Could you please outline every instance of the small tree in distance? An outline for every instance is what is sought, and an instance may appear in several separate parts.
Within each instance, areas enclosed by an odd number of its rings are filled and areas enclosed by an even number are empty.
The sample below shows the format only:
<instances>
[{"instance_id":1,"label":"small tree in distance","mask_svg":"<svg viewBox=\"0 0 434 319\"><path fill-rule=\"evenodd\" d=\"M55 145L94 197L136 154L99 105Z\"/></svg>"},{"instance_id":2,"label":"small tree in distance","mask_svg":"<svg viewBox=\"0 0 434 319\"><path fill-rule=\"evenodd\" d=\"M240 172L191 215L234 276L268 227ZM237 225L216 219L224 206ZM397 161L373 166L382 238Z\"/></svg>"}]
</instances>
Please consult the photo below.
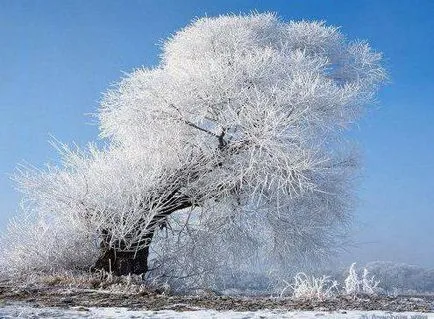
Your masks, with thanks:
<instances>
[{"instance_id":1,"label":"small tree in distance","mask_svg":"<svg viewBox=\"0 0 434 319\"><path fill-rule=\"evenodd\" d=\"M357 165L356 157L340 143L341 132L361 115L385 77L380 54L373 52L366 42L348 42L336 28L327 26L320 22L282 22L274 14L254 14L242 16L224 16L198 19L165 42L160 64L153 69L140 68L128 75L104 95L98 115L101 135L108 143L102 150L92 145L86 152L60 145L63 165L42 170L23 169L16 177L25 196L27 208L37 215L50 215L72 225L98 242L99 252L93 267L112 271L119 275L131 273L140 274L148 271L149 247L158 229L171 228L171 214L178 212L185 217L181 229L191 227L221 234L231 232L240 238L247 237L254 243L256 235L266 239L274 254L281 256L296 254L304 256L310 252L324 255L334 239L335 230L346 224L351 200L351 177Z\"/></svg>"}]
</instances>

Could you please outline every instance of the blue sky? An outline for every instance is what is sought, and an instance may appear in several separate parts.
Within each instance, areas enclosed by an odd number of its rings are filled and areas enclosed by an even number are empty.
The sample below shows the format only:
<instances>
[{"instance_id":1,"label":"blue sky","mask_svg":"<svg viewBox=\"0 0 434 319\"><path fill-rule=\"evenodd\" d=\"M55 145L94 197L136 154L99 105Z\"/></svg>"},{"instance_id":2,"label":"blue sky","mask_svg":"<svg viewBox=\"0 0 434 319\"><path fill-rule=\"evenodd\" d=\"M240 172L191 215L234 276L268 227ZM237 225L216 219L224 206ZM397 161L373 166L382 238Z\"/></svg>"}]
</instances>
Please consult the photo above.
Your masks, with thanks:
<instances>
[{"instance_id":1,"label":"blue sky","mask_svg":"<svg viewBox=\"0 0 434 319\"><path fill-rule=\"evenodd\" d=\"M142 65L151 66L158 62L159 42L194 18L229 13L274 11L284 19L326 20L328 24L339 26L349 38L367 39L374 48L384 53L386 66L390 74L391 82L379 95L379 102L353 131L352 135L363 150L364 166L358 193L359 199L355 216L354 245L343 259L362 262L370 260L390 260L434 267L434 145L434 57L434 1L428 0L297 0L240 1L230 0L139 1L45 0L22 1L18 0L1 0L0 6L0 230L4 230L8 220L17 210L20 197L9 178L17 163L27 161L41 167L45 162L56 160L56 153L48 143L50 134L67 143L76 142L81 145L96 138L99 131L87 113L95 112L102 93L124 73Z\"/></svg>"}]
</instances>

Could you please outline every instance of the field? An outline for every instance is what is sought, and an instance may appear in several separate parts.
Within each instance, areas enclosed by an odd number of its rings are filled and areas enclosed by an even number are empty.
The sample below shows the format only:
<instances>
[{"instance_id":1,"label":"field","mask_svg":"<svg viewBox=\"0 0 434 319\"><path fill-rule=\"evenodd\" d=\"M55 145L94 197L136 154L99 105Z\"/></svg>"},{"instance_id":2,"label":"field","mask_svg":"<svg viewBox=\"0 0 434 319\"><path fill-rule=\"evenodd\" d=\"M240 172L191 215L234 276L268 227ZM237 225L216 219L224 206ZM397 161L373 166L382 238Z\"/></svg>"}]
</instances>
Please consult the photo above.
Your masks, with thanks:
<instances>
[{"instance_id":1,"label":"field","mask_svg":"<svg viewBox=\"0 0 434 319\"><path fill-rule=\"evenodd\" d=\"M112 290L68 288L55 286L33 287L20 287L3 284L0 288L0 318L246 318L378 318L434 318L434 296L373 296L361 295L356 297L340 296L321 301L307 300L298 300L270 296L254 297L239 297L215 295L211 293L198 296L184 296L168 295L151 291L143 291L139 293L117 292Z\"/></svg>"}]
</instances>

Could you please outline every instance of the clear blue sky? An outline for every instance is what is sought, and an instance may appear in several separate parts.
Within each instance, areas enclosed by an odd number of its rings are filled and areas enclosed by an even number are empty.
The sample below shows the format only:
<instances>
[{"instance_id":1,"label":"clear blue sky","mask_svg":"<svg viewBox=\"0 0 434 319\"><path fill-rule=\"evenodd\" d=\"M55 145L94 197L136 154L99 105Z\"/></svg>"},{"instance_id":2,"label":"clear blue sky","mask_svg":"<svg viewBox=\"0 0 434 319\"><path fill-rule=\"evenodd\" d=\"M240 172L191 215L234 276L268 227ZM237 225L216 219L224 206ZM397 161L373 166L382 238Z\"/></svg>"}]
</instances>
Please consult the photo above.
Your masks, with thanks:
<instances>
[{"instance_id":1,"label":"clear blue sky","mask_svg":"<svg viewBox=\"0 0 434 319\"><path fill-rule=\"evenodd\" d=\"M7 220L17 211L19 196L8 177L19 162L25 160L40 166L45 162L56 159L56 152L47 144L50 134L65 142L76 142L81 145L97 137L97 128L85 114L96 110L101 94L126 71L142 65L154 65L158 62L159 42L197 16L255 11L275 11L284 19L319 19L340 27L348 37L366 39L378 50L383 52L392 82L380 93L378 106L355 129L353 135L364 150L364 163L363 178L359 190L359 205L356 212L355 240L358 244L346 258L360 262L378 259L399 261L434 266L434 87L434 1L401 0L289 0L247 1L225 0L154 0L132 1L52 0L1 0L0 6L0 230L4 230Z\"/></svg>"}]
</instances>

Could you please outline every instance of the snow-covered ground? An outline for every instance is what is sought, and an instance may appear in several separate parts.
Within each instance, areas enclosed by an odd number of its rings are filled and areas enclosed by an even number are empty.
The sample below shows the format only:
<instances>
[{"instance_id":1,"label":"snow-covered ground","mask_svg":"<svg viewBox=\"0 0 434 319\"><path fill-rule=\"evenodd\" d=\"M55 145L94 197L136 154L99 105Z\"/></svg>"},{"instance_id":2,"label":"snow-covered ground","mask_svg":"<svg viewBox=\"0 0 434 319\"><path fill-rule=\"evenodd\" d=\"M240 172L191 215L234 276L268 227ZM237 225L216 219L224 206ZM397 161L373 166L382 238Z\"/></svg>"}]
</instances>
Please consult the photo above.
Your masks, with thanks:
<instances>
[{"instance_id":1,"label":"snow-covered ground","mask_svg":"<svg viewBox=\"0 0 434 319\"><path fill-rule=\"evenodd\" d=\"M256 319L298 318L302 319L333 318L340 319L346 318L369 319L417 319L434 318L434 313L424 313L408 312L396 313L380 311L342 311L332 312L310 311L293 311L271 310L264 310L253 312L220 311L210 310L204 310L177 312L171 310L157 311L145 311L129 310L126 308L84 308L78 307L66 309L56 308L34 308L24 305L16 304L14 305L7 305L0 307L0 318L4 319L15 318L66 318L70 319L83 318L107 319L111 318L122 319L144 318L155 319L166 319L173 318L196 319L208 318L217 319Z\"/></svg>"}]
</instances>

